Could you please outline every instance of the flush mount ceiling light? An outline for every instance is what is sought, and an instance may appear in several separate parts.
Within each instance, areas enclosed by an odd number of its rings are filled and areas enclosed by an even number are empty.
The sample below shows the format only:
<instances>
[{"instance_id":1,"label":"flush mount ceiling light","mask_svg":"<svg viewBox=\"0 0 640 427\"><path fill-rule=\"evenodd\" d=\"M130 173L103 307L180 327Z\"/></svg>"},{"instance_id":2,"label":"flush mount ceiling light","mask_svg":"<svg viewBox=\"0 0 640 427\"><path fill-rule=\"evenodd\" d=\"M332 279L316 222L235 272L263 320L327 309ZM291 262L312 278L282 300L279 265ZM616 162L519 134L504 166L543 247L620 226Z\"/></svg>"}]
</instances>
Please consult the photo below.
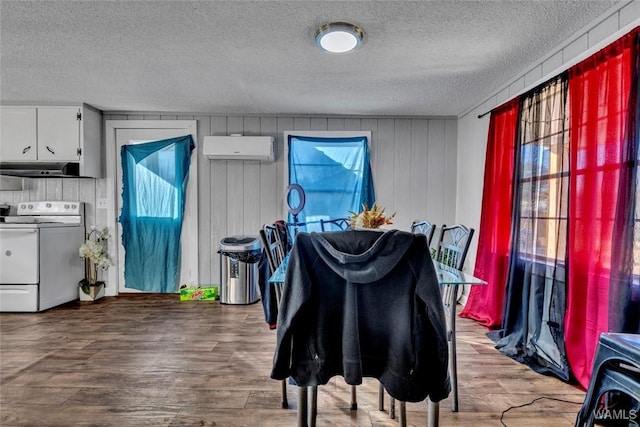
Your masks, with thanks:
<instances>
[{"instance_id":1,"label":"flush mount ceiling light","mask_svg":"<svg viewBox=\"0 0 640 427\"><path fill-rule=\"evenodd\" d=\"M345 53L357 49L362 43L364 33L362 29L356 25L344 22L327 23L317 30L315 37L316 45L327 52L336 53Z\"/></svg>"}]
</instances>

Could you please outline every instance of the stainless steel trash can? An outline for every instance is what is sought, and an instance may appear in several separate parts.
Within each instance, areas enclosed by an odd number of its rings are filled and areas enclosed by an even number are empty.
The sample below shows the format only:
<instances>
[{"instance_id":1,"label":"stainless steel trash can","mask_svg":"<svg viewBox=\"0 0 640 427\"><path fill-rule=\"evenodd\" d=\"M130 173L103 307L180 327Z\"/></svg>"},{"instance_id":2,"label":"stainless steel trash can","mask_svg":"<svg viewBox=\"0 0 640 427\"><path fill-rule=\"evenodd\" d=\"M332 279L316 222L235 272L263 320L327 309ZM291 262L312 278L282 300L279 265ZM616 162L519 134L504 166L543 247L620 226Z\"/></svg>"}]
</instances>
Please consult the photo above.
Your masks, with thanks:
<instances>
[{"instance_id":1,"label":"stainless steel trash can","mask_svg":"<svg viewBox=\"0 0 640 427\"><path fill-rule=\"evenodd\" d=\"M259 300L259 293L257 284L259 275L258 262L262 256L260 240L256 237L250 236L232 236L221 239L218 253L220 254L220 302L224 304L252 304Z\"/></svg>"}]
</instances>

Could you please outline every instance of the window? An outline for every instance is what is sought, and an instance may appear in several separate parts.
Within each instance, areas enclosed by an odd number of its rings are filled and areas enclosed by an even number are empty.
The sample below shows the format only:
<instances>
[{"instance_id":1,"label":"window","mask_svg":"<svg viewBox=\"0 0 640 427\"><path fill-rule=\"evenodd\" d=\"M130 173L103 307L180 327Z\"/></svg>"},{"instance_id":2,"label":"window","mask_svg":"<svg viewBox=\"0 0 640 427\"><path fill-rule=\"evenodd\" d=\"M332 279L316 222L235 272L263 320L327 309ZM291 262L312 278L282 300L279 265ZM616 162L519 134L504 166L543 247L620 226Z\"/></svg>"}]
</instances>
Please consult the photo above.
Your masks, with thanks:
<instances>
[{"instance_id":1,"label":"window","mask_svg":"<svg viewBox=\"0 0 640 427\"><path fill-rule=\"evenodd\" d=\"M285 133L287 159L286 184L298 184L303 188L306 199L304 208L297 217L297 221L304 224L299 230L306 231L320 231L320 221L348 217L352 211L360 211L363 204L370 206L375 202L369 156L368 142L371 133L339 134L328 132L297 134L293 133ZM291 200L292 205L297 205L299 200ZM292 192L291 197L297 199L297 193ZM291 215L288 222L293 222Z\"/></svg>"},{"instance_id":2,"label":"window","mask_svg":"<svg viewBox=\"0 0 640 427\"><path fill-rule=\"evenodd\" d=\"M522 108L519 178L519 206L520 210L519 249L523 257L538 259L551 259L561 261L565 260L567 227L569 147L568 138L568 118L565 112L566 88L561 81L549 86L535 96L524 98Z\"/></svg>"},{"instance_id":3,"label":"window","mask_svg":"<svg viewBox=\"0 0 640 427\"><path fill-rule=\"evenodd\" d=\"M134 186L132 193L131 205L134 209L136 216L141 217L167 218L176 220L181 219L181 200L182 195L177 186L181 183L177 174L182 170L176 165L179 161L179 155L174 144L160 149L137 163L134 172L131 177L133 182L128 183ZM150 189L154 189L158 193L153 193Z\"/></svg>"}]
</instances>

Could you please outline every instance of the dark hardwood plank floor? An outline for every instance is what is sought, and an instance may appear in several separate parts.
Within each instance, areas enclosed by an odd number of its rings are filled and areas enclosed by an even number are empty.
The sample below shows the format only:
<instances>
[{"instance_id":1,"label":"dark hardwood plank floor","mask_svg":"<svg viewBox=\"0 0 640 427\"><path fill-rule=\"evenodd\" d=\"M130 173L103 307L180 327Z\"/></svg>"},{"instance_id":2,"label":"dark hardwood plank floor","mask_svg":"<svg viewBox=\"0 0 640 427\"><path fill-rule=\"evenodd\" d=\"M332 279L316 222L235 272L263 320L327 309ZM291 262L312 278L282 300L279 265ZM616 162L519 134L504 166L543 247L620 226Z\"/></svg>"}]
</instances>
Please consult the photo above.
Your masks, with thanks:
<instances>
[{"instance_id":1,"label":"dark hardwood plank floor","mask_svg":"<svg viewBox=\"0 0 640 427\"><path fill-rule=\"evenodd\" d=\"M288 386L290 409L280 409L280 383L269 378L276 333L264 324L261 305L222 305L217 302L202 301L180 302L177 295L130 295L105 298L95 303L72 303L37 314L0 313L0 426L296 426L296 388ZM581 403L585 393L554 378L541 375L497 352L485 334L486 329L467 319L458 319L460 411L452 414L449 398L441 403L440 422L442 426L500 426L500 414L511 406L525 404L542 395ZM350 390L341 378L334 378L330 383L319 388L317 426L396 426L396 422L377 409L377 381L368 378L358 389L358 411L349 411ZM580 405L541 400L529 406L510 410L503 418L506 426L572 426ZM426 426L426 403L410 404L406 405L408 425Z\"/></svg>"}]
</instances>

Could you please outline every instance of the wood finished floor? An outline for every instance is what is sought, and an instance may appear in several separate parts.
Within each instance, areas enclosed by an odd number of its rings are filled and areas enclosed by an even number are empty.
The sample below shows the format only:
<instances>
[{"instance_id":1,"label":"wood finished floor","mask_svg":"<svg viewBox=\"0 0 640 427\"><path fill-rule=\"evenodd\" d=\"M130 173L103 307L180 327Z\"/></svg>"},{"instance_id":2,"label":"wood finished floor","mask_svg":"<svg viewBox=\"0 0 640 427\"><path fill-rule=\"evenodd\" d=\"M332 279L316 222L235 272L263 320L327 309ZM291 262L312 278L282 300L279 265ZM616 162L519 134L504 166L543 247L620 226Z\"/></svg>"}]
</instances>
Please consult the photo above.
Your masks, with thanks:
<instances>
[{"instance_id":1,"label":"wood finished floor","mask_svg":"<svg viewBox=\"0 0 640 427\"><path fill-rule=\"evenodd\" d=\"M270 331L264 322L260 303L242 306L203 301L180 302L177 295L112 296L95 303L73 303L36 314L0 313L0 426L296 426L296 388L288 386L290 409L280 409L280 383L269 378L276 331ZM460 412L451 413L449 398L441 403L440 426L500 426L500 414L510 406L524 404L543 395L581 403L585 393L554 378L541 375L497 352L485 334L486 329L469 320L458 318ZM368 378L358 389L358 411L349 411L349 389L341 378L334 378L330 383L319 388L317 426L397 426L396 422L377 409L377 381ZM542 400L529 406L511 410L504 416L504 423L509 427L572 426L581 405ZM426 426L426 403L410 404L406 407L408 426Z\"/></svg>"}]
</instances>

